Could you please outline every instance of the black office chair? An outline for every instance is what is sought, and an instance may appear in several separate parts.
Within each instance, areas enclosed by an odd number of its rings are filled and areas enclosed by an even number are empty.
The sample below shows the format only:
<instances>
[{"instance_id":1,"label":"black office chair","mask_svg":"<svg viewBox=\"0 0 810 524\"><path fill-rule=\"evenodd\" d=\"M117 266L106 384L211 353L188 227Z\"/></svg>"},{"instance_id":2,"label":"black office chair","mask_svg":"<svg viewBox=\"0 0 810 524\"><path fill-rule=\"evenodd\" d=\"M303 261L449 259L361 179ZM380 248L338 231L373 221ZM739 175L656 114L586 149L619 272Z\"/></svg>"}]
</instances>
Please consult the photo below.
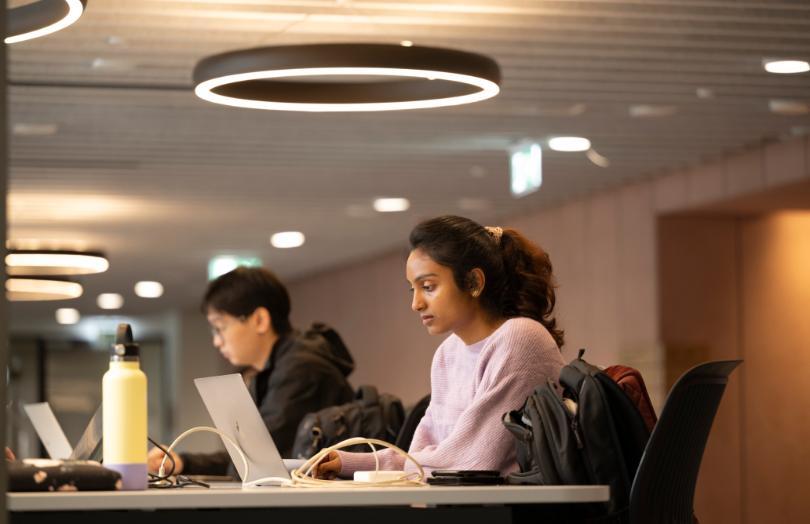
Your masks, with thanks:
<instances>
[{"instance_id":1,"label":"black office chair","mask_svg":"<svg viewBox=\"0 0 810 524\"><path fill-rule=\"evenodd\" d=\"M742 360L709 362L696 366L685 373L672 388L656 425L646 446L631 488L629 511L629 524L693 524L693 502L697 478L702 457L713 422L730 374Z\"/></svg>"},{"instance_id":2,"label":"black office chair","mask_svg":"<svg viewBox=\"0 0 810 524\"><path fill-rule=\"evenodd\" d=\"M417 402L408 413L405 419L395 442L395 446L407 451L410 447L416 428L423 417L430 402L431 396L432 395L428 394Z\"/></svg>"}]
</instances>

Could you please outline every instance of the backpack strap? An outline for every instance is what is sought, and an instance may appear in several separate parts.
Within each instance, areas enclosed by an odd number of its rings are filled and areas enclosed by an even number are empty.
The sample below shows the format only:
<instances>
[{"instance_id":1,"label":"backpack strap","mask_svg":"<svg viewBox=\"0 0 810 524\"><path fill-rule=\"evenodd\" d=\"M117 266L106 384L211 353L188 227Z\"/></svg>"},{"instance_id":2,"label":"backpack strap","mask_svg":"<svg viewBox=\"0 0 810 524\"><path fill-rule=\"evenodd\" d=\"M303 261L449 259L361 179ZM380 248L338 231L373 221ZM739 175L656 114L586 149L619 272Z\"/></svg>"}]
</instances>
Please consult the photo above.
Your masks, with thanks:
<instances>
[{"instance_id":1,"label":"backpack strap","mask_svg":"<svg viewBox=\"0 0 810 524\"><path fill-rule=\"evenodd\" d=\"M378 404L379 400L379 395L377 390L375 386L369 385L364 385L359 387L356 393L356 399L361 400L363 406L370 406Z\"/></svg>"}]
</instances>

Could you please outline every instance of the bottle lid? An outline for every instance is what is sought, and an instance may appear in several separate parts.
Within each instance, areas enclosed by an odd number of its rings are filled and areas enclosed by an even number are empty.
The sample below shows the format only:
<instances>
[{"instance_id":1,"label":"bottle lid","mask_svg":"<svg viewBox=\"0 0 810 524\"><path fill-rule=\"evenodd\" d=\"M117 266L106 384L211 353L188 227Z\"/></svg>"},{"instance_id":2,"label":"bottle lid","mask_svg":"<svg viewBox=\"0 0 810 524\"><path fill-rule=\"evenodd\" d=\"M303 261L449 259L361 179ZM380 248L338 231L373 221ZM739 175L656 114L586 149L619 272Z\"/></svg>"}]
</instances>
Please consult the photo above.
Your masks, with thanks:
<instances>
[{"instance_id":1,"label":"bottle lid","mask_svg":"<svg viewBox=\"0 0 810 524\"><path fill-rule=\"evenodd\" d=\"M126 323L122 323L118 325L115 342L111 349L111 359L131 360L137 360L139 356L139 345L133 342L133 337L130 325Z\"/></svg>"}]
</instances>

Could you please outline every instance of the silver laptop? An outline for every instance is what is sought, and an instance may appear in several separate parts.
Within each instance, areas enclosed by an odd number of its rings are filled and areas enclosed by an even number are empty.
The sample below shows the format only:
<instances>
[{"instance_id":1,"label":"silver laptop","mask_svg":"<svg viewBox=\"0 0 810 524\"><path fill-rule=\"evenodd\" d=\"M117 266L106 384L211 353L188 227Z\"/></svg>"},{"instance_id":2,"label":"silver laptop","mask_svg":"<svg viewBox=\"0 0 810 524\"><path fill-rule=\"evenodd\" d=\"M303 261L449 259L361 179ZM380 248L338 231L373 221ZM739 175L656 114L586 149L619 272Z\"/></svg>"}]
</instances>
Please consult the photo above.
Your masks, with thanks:
<instances>
[{"instance_id":1,"label":"silver laptop","mask_svg":"<svg viewBox=\"0 0 810 524\"><path fill-rule=\"evenodd\" d=\"M35 431L42 442L50 458L61 460L83 460L98 459L102 437L102 422L101 405L96 411L88 424L75 448L72 448L61 426L55 416L48 402L28 404L23 406L26 413L31 421Z\"/></svg>"},{"instance_id":2,"label":"silver laptop","mask_svg":"<svg viewBox=\"0 0 810 524\"><path fill-rule=\"evenodd\" d=\"M283 461L261 416L240 374L230 374L221 376L198 378L194 381L200 395L217 429L232 439L243 451L248 463L248 474L246 479L243 461L239 452L223 438L223 442L240 476L245 484L270 477L289 479L288 467L294 467L302 461L288 461L288 465ZM281 482L263 481L261 485L273 485Z\"/></svg>"}]
</instances>

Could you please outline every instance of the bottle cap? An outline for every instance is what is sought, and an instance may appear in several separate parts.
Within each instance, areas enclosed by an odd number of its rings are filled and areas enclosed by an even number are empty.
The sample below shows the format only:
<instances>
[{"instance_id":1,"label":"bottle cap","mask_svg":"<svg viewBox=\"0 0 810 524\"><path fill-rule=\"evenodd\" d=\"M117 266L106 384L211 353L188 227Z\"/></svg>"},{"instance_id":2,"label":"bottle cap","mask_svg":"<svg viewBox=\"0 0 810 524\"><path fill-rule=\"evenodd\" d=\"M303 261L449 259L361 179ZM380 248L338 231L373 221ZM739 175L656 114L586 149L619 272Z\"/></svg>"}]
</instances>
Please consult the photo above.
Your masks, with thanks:
<instances>
[{"instance_id":1,"label":"bottle cap","mask_svg":"<svg viewBox=\"0 0 810 524\"><path fill-rule=\"evenodd\" d=\"M130 360L137 360L139 356L139 345L133 342L133 337L130 325L126 323L122 323L118 325L115 342L111 349L111 359Z\"/></svg>"}]
</instances>

